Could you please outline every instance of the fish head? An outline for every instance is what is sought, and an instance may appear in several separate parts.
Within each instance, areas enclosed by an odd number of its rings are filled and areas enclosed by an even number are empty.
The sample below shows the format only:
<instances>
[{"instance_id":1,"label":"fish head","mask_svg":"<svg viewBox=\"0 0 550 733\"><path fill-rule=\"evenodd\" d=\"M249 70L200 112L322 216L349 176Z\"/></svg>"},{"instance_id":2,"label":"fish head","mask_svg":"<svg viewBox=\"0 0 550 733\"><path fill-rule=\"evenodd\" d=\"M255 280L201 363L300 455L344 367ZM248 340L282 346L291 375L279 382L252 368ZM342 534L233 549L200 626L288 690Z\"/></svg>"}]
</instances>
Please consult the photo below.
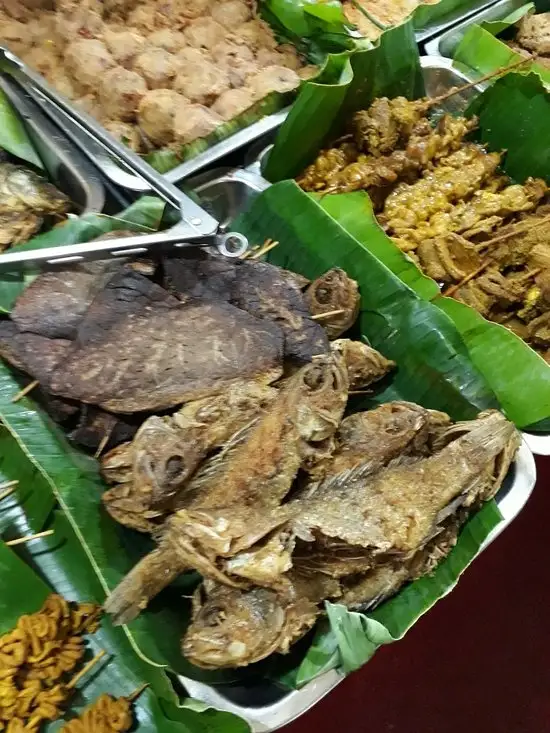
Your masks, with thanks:
<instances>
[{"instance_id":1,"label":"fish head","mask_svg":"<svg viewBox=\"0 0 550 733\"><path fill-rule=\"evenodd\" d=\"M340 312L321 321L330 339L336 339L353 325L358 315L360 307L360 298L357 282L350 278L341 268L333 268L317 279L310 285L306 292L306 299L310 312L315 315L336 311Z\"/></svg>"},{"instance_id":2,"label":"fish head","mask_svg":"<svg viewBox=\"0 0 550 733\"><path fill-rule=\"evenodd\" d=\"M395 362L389 360L366 343L349 339L339 339L331 342L331 349L341 354L345 361L349 379L349 386L351 390L363 389L375 381L382 378L388 372L395 367Z\"/></svg>"},{"instance_id":3,"label":"fish head","mask_svg":"<svg viewBox=\"0 0 550 733\"><path fill-rule=\"evenodd\" d=\"M337 354L325 354L317 357L309 364L300 369L292 378L290 386L297 401L296 424L299 436L305 441L317 443L333 437L342 417L347 403L349 382L346 366L342 357Z\"/></svg>"},{"instance_id":4,"label":"fish head","mask_svg":"<svg viewBox=\"0 0 550 733\"><path fill-rule=\"evenodd\" d=\"M205 580L195 593L193 600L193 616L182 642L182 653L190 661L197 666L208 669L240 667L259 661L277 650L285 627L285 611L280 598L276 592L262 588L255 588L251 590L240 590Z\"/></svg>"}]
</instances>

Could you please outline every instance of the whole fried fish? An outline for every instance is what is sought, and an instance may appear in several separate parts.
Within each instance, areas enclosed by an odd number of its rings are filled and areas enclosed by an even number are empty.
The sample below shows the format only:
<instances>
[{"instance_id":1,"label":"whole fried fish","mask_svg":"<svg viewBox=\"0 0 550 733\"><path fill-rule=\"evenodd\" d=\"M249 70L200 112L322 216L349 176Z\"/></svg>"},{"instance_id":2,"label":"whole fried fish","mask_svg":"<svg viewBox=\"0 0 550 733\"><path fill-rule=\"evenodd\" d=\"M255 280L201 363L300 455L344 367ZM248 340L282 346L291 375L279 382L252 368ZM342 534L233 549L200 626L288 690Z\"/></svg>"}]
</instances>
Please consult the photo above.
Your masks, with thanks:
<instances>
[{"instance_id":1,"label":"whole fried fish","mask_svg":"<svg viewBox=\"0 0 550 733\"><path fill-rule=\"evenodd\" d=\"M396 366L394 362L385 358L381 353L362 342L349 339L338 339L331 342L331 350L341 353L347 365L350 391L364 389L374 382L380 380Z\"/></svg>"},{"instance_id":2,"label":"whole fried fish","mask_svg":"<svg viewBox=\"0 0 550 733\"><path fill-rule=\"evenodd\" d=\"M162 417L152 416L143 423L132 442L118 446L103 457L101 467L104 478L115 486L104 493L103 502L107 510L116 521L139 531L151 532L158 528L158 519L163 517L167 510L176 504L181 508L186 505L186 484L206 455L214 449L222 446L252 421L277 396L277 391L273 388L252 381L230 385L224 393L188 403L172 416Z\"/></svg>"},{"instance_id":3,"label":"whole fried fish","mask_svg":"<svg viewBox=\"0 0 550 733\"><path fill-rule=\"evenodd\" d=\"M330 340L336 339L351 327L357 318L360 308L360 298L357 282L350 278L341 268L333 268L320 277L313 281L306 291L306 301L311 314L319 316L326 313L338 312L320 320Z\"/></svg>"},{"instance_id":4,"label":"whole fried fish","mask_svg":"<svg viewBox=\"0 0 550 733\"><path fill-rule=\"evenodd\" d=\"M218 568L218 557L227 558L245 550L284 524L289 519L289 509L279 506L290 488L302 463L311 457L337 429L347 403L348 383L346 366L338 355L329 354L321 356L292 376L265 412L227 455L210 486L193 499L188 509L182 509L167 520L159 541L159 548L141 560L107 599L106 610L113 615L115 623L125 623L135 617L151 598L184 570L196 568L205 575L236 584ZM163 557L165 568L160 574L158 569Z\"/></svg>"},{"instance_id":5,"label":"whole fried fish","mask_svg":"<svg viewBox=\"0 0 550 733\"><path fill-rule=\"evenodd\" d=\"M231 668L245 666L261 660L275 652L286 653L292 644L312 628L320 613L318 604L324 598L334 594L334 583L320 576L315 580L300 578L296 574L283 592L265 588L254 588L250 590L240 590L206 580L196 591L193 600L193 617L182 641L182 654L197 666L208 669Z\"/></svg>"}]
</instances>

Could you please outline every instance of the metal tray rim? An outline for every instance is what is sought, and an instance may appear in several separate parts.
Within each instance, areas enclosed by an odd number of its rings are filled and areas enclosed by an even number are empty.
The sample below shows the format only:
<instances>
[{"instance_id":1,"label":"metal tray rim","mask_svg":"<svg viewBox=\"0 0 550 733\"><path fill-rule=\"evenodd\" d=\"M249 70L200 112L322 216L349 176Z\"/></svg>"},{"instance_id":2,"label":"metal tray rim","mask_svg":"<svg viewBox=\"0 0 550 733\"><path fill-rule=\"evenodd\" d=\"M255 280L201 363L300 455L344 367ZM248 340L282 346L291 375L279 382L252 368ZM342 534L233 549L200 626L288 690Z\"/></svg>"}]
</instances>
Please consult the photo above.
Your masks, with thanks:
<instances>
[{"instance_id":1,"label":"metal tray rim","mask_svg":"<svg viewBox=\"0 0 550 733\"><path fill-rule=\"evenodd\" d=\"M498 20L503 14L507 14L521 7L525 4L525 0L497 0L497 1L482 9L455 25L443 30L435 36L430 37L424 47L427 54L431 56L437 56L441 58L451 58L443 53L441 46L447 39L456 34L461 39L468 28L481 22L487 20Z\"/></svg>"},{"instance_id":2,"label":"metal tray rim","mask_svg":"<svg viewBox=\"0 0 550 733\"><path fill-rule=\"evenodd\" d=\"M427 41L442 33L448 29L462 22L469 22L472 16L484 10L494 4L495 0L477 0L475 6L465 12L461 12L459 7L451 11L439 21L430 26L419 30L415 33L415 37L418 43L422 43Z\"/></svg>"}]
</instances>

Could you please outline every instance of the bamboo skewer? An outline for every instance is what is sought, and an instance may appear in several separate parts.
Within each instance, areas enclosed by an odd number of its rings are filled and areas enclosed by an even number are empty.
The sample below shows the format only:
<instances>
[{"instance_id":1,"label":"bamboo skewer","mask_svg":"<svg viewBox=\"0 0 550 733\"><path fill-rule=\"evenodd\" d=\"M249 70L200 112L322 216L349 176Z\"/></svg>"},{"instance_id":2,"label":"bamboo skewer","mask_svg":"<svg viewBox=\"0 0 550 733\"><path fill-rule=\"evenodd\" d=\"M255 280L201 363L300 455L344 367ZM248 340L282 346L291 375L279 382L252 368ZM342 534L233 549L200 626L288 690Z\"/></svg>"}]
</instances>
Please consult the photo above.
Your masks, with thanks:
<instances>
[{"instance_id":1,"label":"bamboo skewer","mask_svg":"<svg viewBox=\"0 0 550 733\"><path fill-rule=\"evenodd\" d=\"M497 243L532 230L546 223L550 222L550 215L547 215L542 218L534 221L518 222L510 231L487 240L476 245L476 249L484 249L492 246Z\"/></svg>"},{"instance_id":2,"label":"bamboo skewer","mask_svg":"<svg viewBox=\"0 0 550 733\"><path fill-rule=\"evenodd\" d=\"M26 536L13 540L6 542L6 545L10 547L16 546L21 544L25 544L31 541L53 535L55 530L48 530L35 534Z\"/></svg>"},{"instance_id":3,"label":"bamboo skewer","mask_svg":"<svg viewBox=\"0 0 550 733\"><path fill-rule=\"evenodd\" d=\"M93 658L78 672L74 676L67 685L67 689L73 689L84 676L106 655L106 650L102 650Z\"/></svg>"},{"instance_id":4,"label":"bamboo skewer","mask_svg":"<svg viewBox=\"0 0 550 733\"><path fill-rule=\"evenodd\" d=\"M311 316L311 320L321 320L338 315L344 314L346 311L343 309L337 309L335 310L329 311L322 313L316 314Z\"/></svg>"},{"instance_id":5,"label":"bamboo skewer","mask_svg":"<svg viewBox=\"0 0 550 733\"><path fill-rule=\"evenodd\" d=\"M11 399L12 403L16 403L39 385L39 380L34 380L19 392Z\"/></svg>"},{"instance_id":6,"label":"bamboo skewer","mask_svg":"<svg viewBox=\"0 0 550 733\"><path fill-rule=\"evenodd\" d=\"M525 58L515 62L506 67L502 67L474 81L465 84L459 87L454 87L447 92L437 97L435 97L426 101L426 109L437 105L451 97L487 81L493 78L507 73L511 70L524 64L533 62L536 58L535 56L529 58Z\"/></svg>"},{"instance_id":7,"label":"bamboo skewer","mask_svg":"<svg viewBox=\"0 0 550 733\"><path fill-rule=\"evenodd\" d=\"M115 428L115 424L113 424L110 429L106 431L93 457L97 459L100 457L109 441Z\"/></svg>"},{"instance_id":8,"label":"bamboo skewer","mask_svg":"<svg viewBox=\"0 0 550 733\"><path fill-rule=\"evenodd\" d=\"M130 695L126 697L126 700L131 703L132 703L149 687L149 683L145 683L138 688Z\"/></svg>"},{"instance_id":9,"label":"bamboo skewer","mask_svg":"<svg viewBox=\"0 0 550 733\"><path fill-rule=\"evenodd\" d=\"M18 479L11 481L0 484L0 501L6 498L12 494L16 489L19 483Z\"/></svg>"},{"instance_id":10,"label":"bamboo skewer","mask_svg":"<svg viewBox=\"0 0 550 733\"><path fill-rule=\"evenodd\" d=\"M268 239L260 249L254 252L248 259L255 260L261 257L266 254L280 244L278 241L270 240Z\"/></svg>"}]
</instances>

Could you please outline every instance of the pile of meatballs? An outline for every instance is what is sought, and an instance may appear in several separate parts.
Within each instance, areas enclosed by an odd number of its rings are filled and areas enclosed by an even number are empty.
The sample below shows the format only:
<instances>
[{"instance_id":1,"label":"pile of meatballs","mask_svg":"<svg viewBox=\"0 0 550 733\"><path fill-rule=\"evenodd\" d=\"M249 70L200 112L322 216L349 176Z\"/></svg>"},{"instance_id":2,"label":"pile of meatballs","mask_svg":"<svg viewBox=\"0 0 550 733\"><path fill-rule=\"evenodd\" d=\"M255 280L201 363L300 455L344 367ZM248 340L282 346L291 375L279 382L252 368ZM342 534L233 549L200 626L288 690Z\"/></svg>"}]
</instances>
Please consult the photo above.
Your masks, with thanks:
<instances>
[{"instance_id":1,"label":"pile of meatballs","mask_svg":"<svg viewBox=\"0 0 550 733\"><path fill-rule=\"evenodd\" d=\"M0 41L47 79L57 90L94 117L117 138L139 153L169 146L175 149L207 136L223 123L233 119L272 92L288 92L298 88L301 78L309 78L317 69L306 65L293 46L278 44L269 26L256 16L253 0L0 0Z\"/></svg>"}]
</instances>

